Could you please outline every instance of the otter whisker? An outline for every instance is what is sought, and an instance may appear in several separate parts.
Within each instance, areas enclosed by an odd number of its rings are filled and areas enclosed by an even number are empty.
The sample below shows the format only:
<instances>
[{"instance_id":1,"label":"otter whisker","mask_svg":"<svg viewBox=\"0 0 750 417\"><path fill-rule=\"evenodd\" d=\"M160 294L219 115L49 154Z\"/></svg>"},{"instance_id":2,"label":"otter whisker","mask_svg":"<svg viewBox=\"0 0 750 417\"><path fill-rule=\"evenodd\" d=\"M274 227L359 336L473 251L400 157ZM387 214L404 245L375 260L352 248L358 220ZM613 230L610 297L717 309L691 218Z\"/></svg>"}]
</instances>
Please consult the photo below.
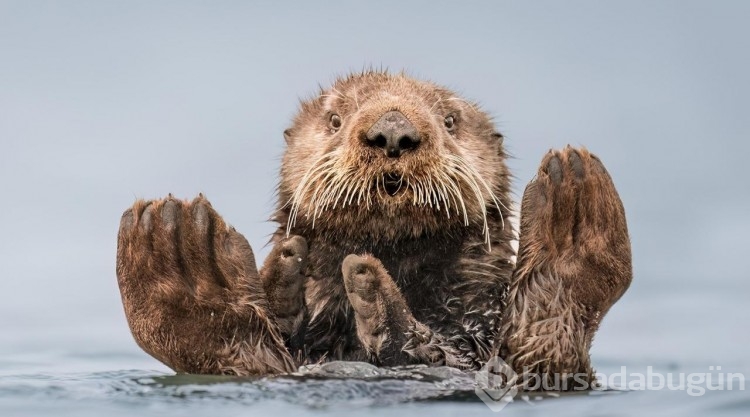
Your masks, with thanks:
<instances>
[{"instance_id":1,"label":"otter whisker","mask_svg":"<svg viewBox=\"0 0 750 417\"><path fill-rule=\"evenodd\" d=\"M354 101L358 111L360 110L358 99L358 92L356 88L355 87L353 94L354 92Z\"/></svg>"},{"instance_id":2,"label":"otter whisker","mask_svg":"<svg viewBox=\"0 0 750 417\"><path fill-rule=\"evenodd\" d=\"M426 203L430 208L434 208L433 196L434 192L434 191L429 182L426 185L425 183L420 181L420 185L423 189L426 197Z\"/></svg>"},{"instance_id":3,"label":"otter whisker","mask_svg":"<svg viewBox=\"0 0 750 417\"><path fill-rule=\"evenodd\" d=\"M401 191L402 188L404 184L404 176L399 174L398 187L395 191L394 194L396 194ZM384 183L385 185L385 180Z\"/></svg>"},{"instance_id":4,"label":"otter whisker","mask_svg":"<svg viewBox=\"0 0 750 417\"><path fill-rule=\"evenodd\" d=\"M296 191L294 196L296 201L298 204L301 202L301 198L308 192L307 188L312 184L317 183L312 179L316 179L327 172L326 168L327 168L335 162L332 160L330 160L320 164L310 171L301 182L300 186Z\"/></svg>"},{"instance_id":5,"label":"otter whisker","mask_svg":"<svg viewBox=\"0 0 750 417\"><path fill-rule=\"evenodd\" d=\"M439 96L438 99L434 102L429 111L431 114L434 109L436 105L437 106L442 100L441 96L440 98Z\"/></svg>"},{"instance_id":6,"label":"otter whisker","mask_svg":"<svg viewBox=\"0 0 750 417\"><path fill-rule=\"evenodd\" d=\"M354 177L350 176L347 182L347 185L346 190L347 190L346 194L343 199L342 203L342 207L345 207L351 203L350 195L352 198L355 185Z\"/></svg>"},{"instance_id":7,"label":"otter whisker","mask_svg":"<svg viewBox=\"0 0 750 417\"><path fill-rule=\"evenodd\" d=\"M483 234L489 236L489 229L487 221L487 217L486 204L484 198L478 185L472 176L463 171L461 165L456 165L455 173L467 184L474 194L482 214L484 225L484 229Z\"/></svg>"},{"instance_id":8,"label":"otter whisker","mask_svg":"<svg viewBox=\"0 0 750 417\"><path fill-rule=\"evenodd\" d=\"M441 193L440 188L436 185L438 184L433 185L433 183L432 178L428 178L427 181L427 185L429 188L431 193L431 197L434 201L435 207L439 212L440 210L440 203ZM448 208L446 206L445 211L448 211Z\"/></svg>"},{"instance_id":9,"label":"otter whisker","mask_svg":"<svg viewBox=\"0 0 750 417\"><path fill-rule=\"evenodd\" d=\"M433 207L432 196L432 191L430 187L426 184L422 183L421 182L422 188L421 192L423 196L423 205L427 205L431 208Z\"/></svg>"},{"instance_id":10,"label":"otter whisker","mask_svg":"<svg viewBox=\"0 0 750 417\"><path fill-rule=\"evenodd\" d=\"M309 187L314 183L312 179L317 178L326 173L326 169L335 163L335 152L330 152L323 155L315 161L303 176L300 182L290 198L290 214L287 223L287 228L286 233L288 237L291 232L291 229L295 224L303 198L308 192Z\"/></svg>"},{"instance_id":11,"label":"otter whisker","mask_svg":"<svg viewBox=\"0 0 750 417\"><path fill-rule=\"evenodd\" d=\"M307 186L308 177L315 171L318 169L317 162L311 166L311 167L305 174L295 190L292 194L287 204L291 205L290 211L293 215L299 203L299 197ZM290 219L294 218L294 216L290 216Z\"/></svg>"},{"instance_id":12,"label":"otter whisker","mask_svg":"<svg viewBox=\"0 0 750 417\"><path fill-rule=\"evenodd\" d=\"M486 181L479 172L462 157L457 155L455 156L449 156L449 158L454 158L457 163L461 165L461 166L477 183L482 185L488 193L493 201L501 216L502 216L502 211L500 211L500 207L507 209L497 198L494 193L492 189Z\"/></svg>"},{"instance_id":13,"label":"otter whisker","mask_svg":"<svg viewBox=\"0 0 750 417\"><path fill-rule=\"evenodd\" d=\"M314 177L315 181L310 181L315 183L315 187L312 194L310 197L311 204L313 202L320 204L324 194L331 189L327 187L331 182L331 178L335 177L339 175L338 171L334 169L330 169L322 172Z\"/></svg>"},{"instance_id":14,"label":"otter whisker","mask_svg":"<svg viewBox=\"0 0 750 417\"><path fill-rule=\"evenodd\" d=\"M417 195L422 186L422 185L421 181L415 179L411 181L412 193L412 205L414 206L418 205L418 200Z\"/></svg>"},{"instance_id":15,"label":"otter whisker","mask_svg":"<svg viewBox=\"0 0 750 417\"><path fill-rule=\"evenodd\" d=\"M321 187L322 191L319 198L319 203L322 209L327 208L333 198L335 194L341 186L342 182L341 178L345 175L340 171L342 169L337 167L333 171L333 175L327 178L321 183Z\"/></svg>"},{"instance_id":16,"label":"otter whisker","mask_svg":"<svg viewBox=\"0 0 750 417\"><path fill-rule=\"evenodd\" d=\"M353 178L352 183L352 192L347 203L349 205L353 205L354 203L354 199L357 194L358 189L360 181L356 181ZM359 203L357 200L357 205L359 205Z\"/></svg>"},{"instance_id":17,"label":"otter whisker","mask_svg":"<svg viewBox=\"0 0 750 417\"><path fill-rule=\"evenodd\" d=\"M445 180L440 176L440 182L438 183L440 194L442 197L443 204L446 212L447 218L451 218L451 197L449 192L445 184ZM454 203L455 205L455 200Z\"/></svg>"},{"instance_id":18,"label":"otter whisker","mask_svg":"<svg viewBox=\"0 0 750 417\"><path fill-rule=\"evenodd\" d=\"M434 198L434 189L429 181L425 181L421 183L424 190L426 205L432 209L436 209ZM438 212L440 207L437 207Z\"/></svg>"},{"instance_id":19,"label":"otter whisker","mask_svg":"<svg viewBox=\"0 0 750 417\"><path fill-rule=\"evenodd\" d=\"M361 179L356 176L352 178L351 183L351 194L348 199L347 204L348 205L352 205L359 204L355 202L357 195Z\"/></svg>"},{"instance_id":20,"label":"otter whisker","mask_svg":"<svg viewBox=\"0 0 750 417\"><path fill-rule=\"evenodd\" d=\"M333 94L322 94L318 96L322 98L331 98L344 99L343 97Z\"/></svg>"},{"instance_id":21,"label":"otter whisker","mask_svg":"<svg viewBox=\"0 0 750 417\"><path fill-rule=\"evenodd\" d=\"M350 187L351 180L352 176L350 172L346 172L341 181L340 189L335 198L333 202L332 209L335 209L337 206L339 201L344 194ZM342 201L342 208L345 201L345 198L343 203Z\"/></svg>"},{"instance_id":22,"label":"otter whisker","mask_svg":"<svg viewBox=\"0 0 750 417\"><path fill-rule=\"evenodd\" d=\"M473 110L476 112L479 112L478 106L474 103L468 101L462 98L453 96L455 97L446 98L447 101L458 101L462 102L467 105Z\"/></svg>"},{"instance_id":23,"label":"otter whisker","mask_svg":"<svg viewBox=\"0 0 750 417\"><path fill-rule=\"evenodd\" d=\"M309 204L310 204L312 211L312 226L314 229L315 221L318 217L318 213L323 211L323 196L331 187L325 187L329 184L330 178L337 175L330 172L325 172L315 177L317 185L313 191Z\"/></svg>"},{"instance_id":24,"label":"otter whisker","mask_svg":"<svg viewBox=\"0 0 750 417\"><path fill-rule=\"evenodd\" d=\"M316 173L316 175L312 177L310 183L313 188L310 190L306 190L305 194L309 196L309 202L312 206L313 203L318 201L318 195L322 192L322 188L326 185L326 181L334 174L329 171L323 171Z\"/></svg>"},{"instance_id":25,"label":"otter whisker","mask_svg":"<svg viewBox=\"0 0 750 417\"><path fill-rule=\"evenodd\" d=\"M315 222L321 212L325 211L325 195L330 192L331 188L328 181L321 181L319 185L316 188L315 192L311 198L311 205L315 208L312 212L312 227L315 228ZM326 180L331 177L325 177Z\"/></svg>"},{"instance_id":26,"label":"otter whisker","mask_svg":"<svg viewBox=\"0 0 750 417\"><path fill-rule=\"evenodd\" d=\"M462 210L464 217L464 225L467 226L469 225L468 212L467 212L462 193L461 193L459 184L456 182L452 176L446 176L446 182L451 193L458 208L460 205L461 211L456 210L459 215Z\"/></svg>"},{"instance_id":27,"label":"otter whisker","mask_svg":"<svg viewBox=\"0 0 750 417\"><path fill-rule=\"evenodd\" d=\"M414 188L413 194L413 198L414 204L412 205L416 205L420 206L423 205L424 201L423 192L423 188L419 182L418 187Z\"/></svg>"},{"instance_id":28,"label":"otter whisker","mask_svg":"<svg viewBox=\"0 0 750 417\"><path fill-rule=\"evenodd\" d=\"M488 193L495 205L497 209L500 216L501 223L503 230L505 226L503 214L501 208L503 208L507 211L509 211L507 207L503 203L499 201L492 189L485 179L477 172L475 168L466 162L464 158L458 157L462 161L465 168L472 173L472 175L478 182L482 184Z\"/></svg>"},{"instance_id":29,"label":"otter whisker","mask_svg":"<svg viewBox=\"0 0 750 417\"><path fill-rule=\"evenodd\" d=\"M373 197L372 193L368 192L367 192L371 186L370 182L363 178L362 184L363 196L364 196L367 209L369 210L370 206L371 206Z\"/></svg>"},{"instance_id":30,"label":"otter whisker","mask_svg":"<svg viewBox=\"0 0 750 417\"><path fill-rule=\"evenodd\" d=\"M459 200L458 200L462 195L460 187L454 180L453 176L447 176L448 184L454 186L451 188L449 187L448 189L450 192L451 197L455 206L455 210L457 215L461 215L461 209L460 211L461 206Z\"/></svg>"},{"instance_id":31,"label":"otter whisker","mask_svg":"<svg viewBox=\"0 0 750 417\"><path fill-rule=\"evenodd\" d=\"M315 214L315 218L317 218L319 213L326 211L331 205L331 209L335 209L343 194L350 186L352 175L351 170L346 170L342 169L334 169L336 175L333 176L333 179L326 181L321 185L326 188L320 197L319 207L316 207ZM314 228L315 219L313 221L313 226Z\"/></svg>"},{"instance_id":32,"label":"otter whisker","mask_svg":"<svg viewBox=\"0 0 750 417\"><path fill-rule=\"evenodd\" d=\"M385 174L382 174L375 177L376 181L376 191L379 198L383 198L382 193L382 192L385 192ZM382 184L382 191L381 193L381 188L380 183L382 179L383 186Z\"/></svg>"},{"instance_id":33,"label":"otter whisker","mask_svg":"<svg viewBox=\"0 0 750 417\"><path fill-rule=\"evenodd\" d=\"M456 164L457 169L456 171L470 187L474 193L480 208L483 219L483 233L486 237L486 242L491 250L491 240L487 216L487 211L486 202L475 177L472 173L472 170L467 165L463 159L459 157L454 160Z\"/></svg>"},{"instance_id":34,"label":"otter whisker","mask_svg":"<svg viewBox=\"0 0 750 417\"><path fill-rule=\"evenodd\" d=\"M438 203L435 189L432 184L432 181L428 176L426 185L424 185L428 194L428 203L431 208L436 207L437 210L440 211L440 207ZM424 184L421 182L420 180L420 184Z\"/></svg>"},{"instance_id":35,"label":"otter whisker","mask_svg":"<svg viewBox=\"0 0 750 417\"><path fill-rule=\"evenodd\" d=\"M339 91L339 90L334 87L332 87L331 90L337 94L342 100L346 100L348 97L344 94Z\"/></svg>"},{"instance_id":36,"label":"otter whisker","mask_svg":"<svg viewBox=\"0 0 750 417\"><path fill-rule=\"evenodd\" d=\"M451 200L453 200L453 203L456 208L457 215L459 213L458 208L458 204L455 198L450 190L446 186L446 178L447 174L441 172L439 185L440 187L441 193L443 196L443 202L446 212L447 218L450 218L451 214L451 209L450 211L451 204Z\"/></svg>"},{"instance_id":37,"label":"otter whisker","mask_svg":"<svg viewBox=\"0 0 750 417\"><path fill-rule=\"evenodd\" d=\"M365 178L363 177L360 181L359 187L359 191L357 199L357 205L359 206L362 199L365 193L367 182Z\"/></svg>"}]
</instances>

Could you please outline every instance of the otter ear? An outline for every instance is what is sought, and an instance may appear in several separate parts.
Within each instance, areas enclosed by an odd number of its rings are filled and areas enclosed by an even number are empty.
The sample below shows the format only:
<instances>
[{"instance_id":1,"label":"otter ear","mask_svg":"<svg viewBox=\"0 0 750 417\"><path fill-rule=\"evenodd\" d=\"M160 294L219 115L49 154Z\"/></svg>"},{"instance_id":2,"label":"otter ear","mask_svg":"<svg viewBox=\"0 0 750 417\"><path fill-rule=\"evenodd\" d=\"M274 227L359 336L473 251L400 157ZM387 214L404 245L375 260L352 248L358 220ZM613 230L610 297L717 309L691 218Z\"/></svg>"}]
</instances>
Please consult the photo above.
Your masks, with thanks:
<instances>
[{"instance_id":1,"label":"otter ear","mask_svg":"<svg viewBox=\"0 0 750 417\"><path fill-rule=\"evenodd\" d=\"M284 129L283 136L284 134L284 138L287 144L291 144L293 138L292 137L292 129L290 128L285 130Z\"/></svg>"},{"instance_id":2,"label":"otter ear","mask_svg":"<svg viewBox=\"0 0 750 417\"><path fill-rule=\"evenodd\" d=\"M491 135L493 139L495 139L502 145L504 140L504 136L500 133L498 132L493 132Z\"/></svg>"}]
</instances>

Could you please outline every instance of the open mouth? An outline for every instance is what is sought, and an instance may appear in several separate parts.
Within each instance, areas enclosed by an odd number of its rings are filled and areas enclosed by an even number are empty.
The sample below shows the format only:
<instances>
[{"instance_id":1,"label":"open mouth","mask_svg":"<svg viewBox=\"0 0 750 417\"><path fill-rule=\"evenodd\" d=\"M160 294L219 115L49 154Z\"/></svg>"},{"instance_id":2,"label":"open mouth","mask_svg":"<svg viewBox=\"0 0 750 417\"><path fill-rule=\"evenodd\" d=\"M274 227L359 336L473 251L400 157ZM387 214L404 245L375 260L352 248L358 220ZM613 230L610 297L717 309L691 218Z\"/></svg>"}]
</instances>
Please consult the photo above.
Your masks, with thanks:
<instances>
[{"instance_id":1,"label":"open mouth","mask_svg":"<svg viewBox=\"0 0 750 417\"><path fill-rule=\"evenodd\" d=\"M406 183L401 175L396 173L387 173L383 178L384 189L389 196L394 196L406 189Z\"/></svg>"}]
</instances>

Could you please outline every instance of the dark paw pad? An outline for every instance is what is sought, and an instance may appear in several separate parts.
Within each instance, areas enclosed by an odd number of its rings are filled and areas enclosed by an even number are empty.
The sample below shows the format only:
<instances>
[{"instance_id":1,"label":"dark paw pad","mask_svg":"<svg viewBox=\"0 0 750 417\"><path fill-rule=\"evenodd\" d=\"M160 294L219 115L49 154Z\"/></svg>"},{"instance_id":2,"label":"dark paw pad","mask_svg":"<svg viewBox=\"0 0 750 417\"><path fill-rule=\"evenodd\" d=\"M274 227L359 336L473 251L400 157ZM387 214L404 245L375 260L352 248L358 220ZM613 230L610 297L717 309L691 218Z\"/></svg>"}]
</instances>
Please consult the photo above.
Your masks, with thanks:
<instances>
[{"instance_id":1,"label":"dark paw pad","mask_svg":"<svg viewBox=\"0 0 750 417\"><path fill-rule=\"evenodd\" d=\"M290 334L297 324L296 320L301 318L304 313L305 276L304 271L307 265L308 247L306 240L300 236L292 236L277 243L265 263L261 275L266 295L272 310L276 316L278 325L283 334Z\"/></svg>"},{"instance_id":2,"label":"dark paw pad","mask_svg":"<svg viewBox=\"0 0 750 417\"><path fill-rule=\"evenodd\" d=\"M342 271L346 288L348 293L353 294L364 301L374 301L380 286L382 265L375 259L369 256L348 255L342 263Z\"/></svg>"},{"instance_id":3,"label":"dark paw pad","mask_svg":"<svg viewBox=\"0 0 750 417\"><path fill-rule=\"evenodd\" d=\"M297 293L302 290L304 275L304 270L307 264L308 250L308 246L306 240L300 236L292 236L276 244L267 261L262 275L268 292L273 293L272 297L291 298L295 298Z\"/></svg>"},{"instance_id":4,"label":"dark paw pad","mask_svg":"<svg viewBox=\"0 0 750 417\"><path fill-rule=\"evenodd\" d=\"M297 274L304 270L307 262L308 250L308 246L306 240L300 236L292 236L281 243L280 254L280 261L283 266L284 272L288 274Z\"/></svg>"},{"instance_id":5,"label":"dark paw pad","mask_svg":"<svg viewBox=\"0 0 750 417\"><path fill-rule=\"evenodd\" d=\"M179 211L181 206L178 201L175 200L170 196L164 203L162 207L161 213L163 225L167 228L175 228L179 220L180 213Z\"/></svg>"},{"instance_id":6,"label":"dark paw pad","mask_svg":"<svg viewBox=\"0 0 750 417\"><path fill-rule=\"evenodd\" d=\"M569 148L568 157L568 162L571 171L577 179L583 179L585 172L584 164L579 153L574 148Z\"/></svg>"},{"instance_id":7,"label":"dark paw pad","mask_svg":"<svg viewBox=\"0 0 750 417\"><path fill-rule=\"evenodd\" d=\"M153 226L152 215L154 208L154 204L148 201L143 208L138 220L139 226L142 232L147 233L151 232Z\"/></svg>"},{"instance_id":8,"label":"dark paw pad","mask_svg":"<svg viewBox=\"0 0 750 417\"><path fill-rule=\"evenodd\" d=\"M606 241L616 236L627 236L622 205L610 177L599 159L584 149L578 149L568 146L562 150L550 152L545 156L536 179L526 188L522 205L521 233L522 243L525 248L543 248L549 254L556 256L565 251L590 249L581 247L585 242Z\"/></svg>"},{"instance_id":9,"label":"dark paw pad","mask_svg":"<svg viewBox=\"0 0 750 417\"><path fill-rule=\"evenodd\" d=\"M121 218L120 227L121 232L130 232L135 224L135 216L132 208L128 208L123 214Z\"/></svg>"},{"instance_id":10,"label":"dark paw pad","mask_svg":"<svg viewBox=\"0 0 750 417\"><path fill-rule=\"evenodd\" d=\"M196 234L204 234L208 233L211 226L211 218L209 212L211 209L207 201L202 197L197 197L192 203L192 216Z\"/></svg>"},{"instance_id":11,"label":"dark paw pad","mask_svg":"<svg viewBox=\"0 0 750 417\"><path fill-rule=\"evenodd\" d=\"M543 165L542 172L546 174L550 178L553 183L558 184L562 183L563 177L563 166L559 156L555 152L551 152L545 165Z\"/></svg>"}]
</instances>

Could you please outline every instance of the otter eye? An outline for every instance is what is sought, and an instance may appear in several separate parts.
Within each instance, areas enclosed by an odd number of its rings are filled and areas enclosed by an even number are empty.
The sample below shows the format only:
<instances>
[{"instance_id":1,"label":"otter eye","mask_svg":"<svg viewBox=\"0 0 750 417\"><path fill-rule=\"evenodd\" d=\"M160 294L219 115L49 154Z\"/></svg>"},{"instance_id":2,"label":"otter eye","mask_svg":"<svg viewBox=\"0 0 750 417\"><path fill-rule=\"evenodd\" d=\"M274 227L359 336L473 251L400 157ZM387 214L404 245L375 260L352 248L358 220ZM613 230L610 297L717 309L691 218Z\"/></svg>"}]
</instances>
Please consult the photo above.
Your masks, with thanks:
<instances>
[{"instance_id":1,"label":"otter eye","mask_svg":"<svg viewBox=\"0 0 750 417\"><path fill-rule=\"evenodd\" d=\"M336 131L341 127L342 123L341 117L337 114L332 114L330 117L329 122L329 126L332 131Z\"/></svg>"},{"instance_id":2,"label":"otter eye","mask_svg":"<svg viewBox=\"0 0 750 417\"><path fill-rule=\"evenodd\" d=\"M455 121L453 116L447 116L444 120L444 124L446 128L450 131L452 131L455 126Z\"/></svg>"}]
</instances>

